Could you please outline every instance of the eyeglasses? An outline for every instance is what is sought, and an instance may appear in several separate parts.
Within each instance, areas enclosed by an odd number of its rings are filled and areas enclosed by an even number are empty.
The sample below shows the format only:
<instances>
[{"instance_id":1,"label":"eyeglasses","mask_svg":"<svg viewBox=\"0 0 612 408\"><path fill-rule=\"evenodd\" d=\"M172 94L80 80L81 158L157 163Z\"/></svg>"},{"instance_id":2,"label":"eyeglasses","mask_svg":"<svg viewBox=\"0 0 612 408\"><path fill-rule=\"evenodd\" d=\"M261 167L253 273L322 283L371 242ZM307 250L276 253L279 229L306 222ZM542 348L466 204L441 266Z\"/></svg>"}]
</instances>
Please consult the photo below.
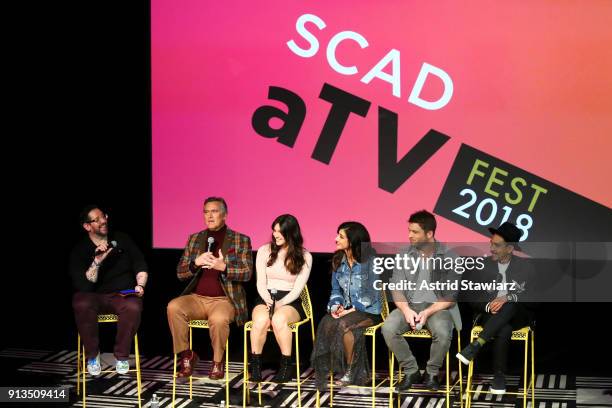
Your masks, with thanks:
<instances>
[{"instance_id":1,"label":"eyeglasses","mask_svg":"<svg viewBox=\"0 0 612 408\"><path fill-rule=\"evenodd\" d=\"M104 221L108 220L109 216L107 214L103 214L94 219L86 222L90 224L93 223L100 223L103 219Z\"/></svg>"}]
</instances>

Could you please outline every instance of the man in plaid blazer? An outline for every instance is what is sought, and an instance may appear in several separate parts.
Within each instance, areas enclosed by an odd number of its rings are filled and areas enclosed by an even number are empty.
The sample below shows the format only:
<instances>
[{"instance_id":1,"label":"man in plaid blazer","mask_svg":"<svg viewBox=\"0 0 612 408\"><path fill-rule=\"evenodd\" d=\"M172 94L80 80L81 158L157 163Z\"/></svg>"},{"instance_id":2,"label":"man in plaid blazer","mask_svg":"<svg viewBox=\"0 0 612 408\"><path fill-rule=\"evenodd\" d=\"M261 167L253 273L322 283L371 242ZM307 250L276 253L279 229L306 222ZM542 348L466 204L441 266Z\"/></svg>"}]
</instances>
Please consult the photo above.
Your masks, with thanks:
<instances>
[{"instance_id":1,"label":"man in plaid blazer","mask_svg":"<svg viewBox=\"0 0 612 408\"><path fill-rule=\"evenodd\" d=\"M248 317L245 291L241 283L251 279L253 266L251 242L249 237L228 228L225 223L227 215L227 205L224 199L219 197L208 197L204 203L204 219L207 229L190 236L177 268L177 275L180 280L192 279L181 295L170 302L167 307L168 320L173 339L174 352L180 355L178 377L190 377L199 356L189 348L188 325L189 320L208 320L213 351L213 362L209 377L213 379L220 379L224 377L223 357L226 341L229 335L229 323L235 320L238 325L244 324Z\"/></svg>"}]
</instances>

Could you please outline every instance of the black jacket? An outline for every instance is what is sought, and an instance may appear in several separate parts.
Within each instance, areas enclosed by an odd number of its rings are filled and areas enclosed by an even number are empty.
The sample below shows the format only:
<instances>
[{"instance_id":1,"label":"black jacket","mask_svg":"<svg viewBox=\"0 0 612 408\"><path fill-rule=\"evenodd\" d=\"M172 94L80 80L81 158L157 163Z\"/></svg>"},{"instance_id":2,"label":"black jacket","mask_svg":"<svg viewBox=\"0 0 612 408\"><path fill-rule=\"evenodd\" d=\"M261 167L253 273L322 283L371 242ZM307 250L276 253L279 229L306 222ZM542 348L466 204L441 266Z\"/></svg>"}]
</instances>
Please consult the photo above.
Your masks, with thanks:
<instances>
[{"instance_id":1,"label":"black jacket","mask_svg":"<svg viewBox=\"0 0 612 408\"><path fill-rule=\"evenodd\" d=\"M528 259L512 256L510 263L506 272L506 282L510 284L508 291L508 301L513 302L519 302L527 308L531 310L537 307L535 290L533 291L535 271L530 260ZM495 281L499 284L502 280L502 276L499 272L498 263L489 257L484 260L484 268L481 270L474 269L466 273L462 279L476 283L489 284ZM486 307L488 303L497 297L498 289L492 288L490 290L464 291L461 295L461 299L469 303L474 312L478 313L487 312Z\"/></svg>"}]
</instances>

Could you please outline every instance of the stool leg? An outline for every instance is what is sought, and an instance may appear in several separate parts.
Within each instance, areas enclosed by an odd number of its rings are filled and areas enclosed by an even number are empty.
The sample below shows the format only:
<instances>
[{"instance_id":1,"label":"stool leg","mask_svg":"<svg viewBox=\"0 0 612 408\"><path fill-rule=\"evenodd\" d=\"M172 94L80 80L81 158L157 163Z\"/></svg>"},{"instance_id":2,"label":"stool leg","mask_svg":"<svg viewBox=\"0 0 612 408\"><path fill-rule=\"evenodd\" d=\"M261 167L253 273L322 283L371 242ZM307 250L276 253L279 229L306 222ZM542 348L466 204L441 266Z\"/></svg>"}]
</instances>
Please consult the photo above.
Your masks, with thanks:
<instances>
[{"instance_id":1,"label":"stool leg","mask_svg":"<svg viewBox=\"0 0 612 408\"><path fill-rule=\"evenodd\" d=\"M398 374L397 376L398 380L397 379L398 383L402 377L402 369L400 365L398 360ZM400 408L401 406L401 398L402 394L398 392L397 397L397 408Z\"/></svg>"},{"instance_id":2,"label":"stool leg","mask_svg":"<svg viewBox=\"0 0 612 408\"><path fill-rule=\"evenodd\" d=\"M312 340L313 342L313 347L314 345L315 339L314 322L312 317L311 316L310 320Z\"/></svg>"},{"instance_id":3,"label":"stool leg","mask_svg":"<svg viewBox=\"0 0 612 408\"><path fill-rule=\"evenodd\" d=\"M466 408L470 408L471 404L472 392L472 386L473 366L473 362L472 360L468 366L468 369L466 389Z\"/></svg>"},{"instance_id":4,"label":"stool leg","mask_svg":"<svg viewBox=\"0 0 612 408\"><path fill-rule=\"evenodd\" d=\"M375 408L375 392L376 388L375 367L375 344L376 334L375 331L372 335L372 408Z\"/></svg>"},{"instance_id":5,"label":"stool leg","mask_svg":"<svg viewBox=\"0 0 612 408\"><path fill-rule=\"evenodd\" d=\"M192 399L193 399L192 394L192 382L193 376L195 373L195 367L193 367L192 370L192 374L193 375L189 376L189 398ZM193 353L192 338L192 328L190 325L189 330L189 343L190 349Z\"/></svg>"},{"instance_id":6,"label":"stool leg","mask_svg":"<svg viewBox=\"0 0 612 408\"><path fill-rule=\"evenodd\" d=\"M311 316L310 321L311 331L313 348L315 343L315 338L314 323L313 319ZM317 388L316 395L316 406L317 408L320 407L320 393L318 389Z\"/></svg>"},{"instance_id":7,"label":"stool leg","mask_svg":"<svg viewBox=\"0 0 612 408\"><path fill-rule=\"evenodd\" d=\"M333 407L333 371L330 371L330 407Z\"/></svg>"},{"instance_id":8,"label":"stool leg","mask_svg":"<svg viewBox=\"0 0 612 408\"><path fill-rule=\"evenodd\" d=\"M466 408L470 408L471 406L472 392L471 386L472 388L472 380L474 369L474 360L471 360L468 366L467 382L466 387ZM471 333L470 339L470 343L474 341L477 338L472 334Z\"/></svg>"},{"instance_id":9,"label":"stool leg","mask_svg":"<svg viewBox=\"0 0 612 408\"><path fill-rule=\"evenodd\" d=\"M300 408L302 407L301 396L301 387L300 366L299 345L299 341L298 337L299 333L299 330L295 330L295 337L296 359L296 377L297 383L298 403L298 407Z\"/></svg>"},{"instance_id":10,"label":"stool leg","mask_svg":"<svg viewBox=\"0 0 612 408\"><path fill-rule=\"evenodd\" d=\"M300 345L298 341L299 330L295 330L295 370L296 380L298 384L298 408L302 408L302 383L300 375Z\"/></svg>"},{"instance_id":11,"label":"stool leg","mask_svg":"<svg viewBox=\"0 0 612 408\"><path fill-rule=\"evenodd\" d=\"M243 358L243 408L246 408L246 403L249 398L248 379L248 356L247 339L247 335L248 331L246 329L246 324L245 326L243 339L244 339L243 351L244 349Z\"/></svg>"},{"instance_id":12,"label":"stool leg","mask_svg":"<svg viewBox=\"0 0 612 408\"><path fill-rule=\"evenodd\" d=\"M82 393L83 391L82 400L82 404L84 408L86 407L86 358L84 346L82 346L82 352L81 350L82 358L82 382L83 388Z\"/></svg>"},{"instance_id":13,"label":"stool leg","mask_svg":"<svg viewBox=\"0 0 612 408\"><path fill-rule=\"evenodd\" d=\"M531 392L532 408L535 408L535 342L534 338L535 334L533 330L531 332Z\"/></svg>"},{"instance_id":14,"label":"stool leg","mask_svg":"<svg viewBox=\"0 0 612 408\"><path fill-rule=\"evenodd\" d=\"M388 351L388 367L391 367L392 355L391 351L389 349ZM391 379L390 376L388 377L390 381L389 384L389 391L390 397L392 394L391 383Z\"/></svg>"},{"instance_id":15,"label":"stool leg","mask_svg":"<svg viewBox=\"0 0 612 408\"><path fill-rule=\"evenodd\" d=\"M176 382L177 374L176 370L177 362L177 355L175 352L174 357L174 362L173 375L172 394L172 407L176 406L175 405L176 387Z\"/></svg>"},{"instance_id":16,"label":"stool leg","mask_svg":"<svg viewBox=\"0 0 612 408\"><path fill-rule=\"evenodd\" d=\"M258 402L260 406L261 404L261 382L259 382L258 384L257 382L258 388Z\"/></svg>"},{"instance_id":17,"label":"stool leg","mask_svg":"<svg viewBox=\"0 0 612 408\"><path fill-rule=\"evenodd\" d=\"M528 363L528 357L529 345L528 340L527 338L524 342L524 360L523 381L523 408L526 408L526 402L528 389L527 388Z\"/></svg>"},{"instance_id":18,"label":"stool leg","mask_svg":"<svg viewBox=\"0 0 612 408\"><path fill-rule=\"evenodd\" d=\"M77 395L80 395L80 385L81 365L81 352L80 339L80 335L81 334L77 333L77 379Z\"/></svg>"},{"instance_id":19,"label":"stool leg","mask_svg":"<svg viewBox=\"0 0 612 408\"><path fill-rule=\"evenodd\" d=\"M391 357L389 366L390 368L390 373L389 378L390 376L389 389L389 408L393 407L393 400L394 386L393 382L394 372L394 355L392 351L391 353Z\"/></svg>"},{"instance_id":20,"label":"stool leg","mask_svg":"<svg viewBox=\"0 0 612 408\"><path fill-rule=\"evenodd\" d=\"M450 364L449 359L450 361L450 355L448 351L447 350L446 357L446 389L445 393L446 397L446 408L450 408L450 388L449 390L450 382Z\"/></svg>"},{"instance_id":21,"label":"stool leg","mask_svg":"<svg viewBox=\"0 0 612 408\"><path fill-rule=\"evenodd\" d=\"M225 358L225 367L226 387L226 407L229 407L229 371L228 364L229 366L228 351L228 347L229 337L226 341Z\"/></svg>"},{"instance_id":22,"label":"stool leg","mask_svg":"<svg viewBox=\"0 0 612 408\"><path fill-rule=\"evenodd\" d=\"M459 378L460 392L459 394L460 408L463 408L463 397L462 376L462 365L461 361L457 360L458 362L458 372ZM462 351L461 350L461 338L459 330L458 333L458 338L457 336L458 342L458 352Z\"/></svg>"},{"instance_id":23,"label":"stool leg","mask_svg":"<svg viewBox=\"0 0 612 408\"><path fill-rule=\"evenodd\" d=\"M137 379L137 384L138 404L139 408L143 407L142 406L141 397L141 382L140 359L139 352L138 337L136 333L134 338L135 346L135 360Z\"/></svg>"},{"instance_id":24,"label":"stool leg","mask_svg":"<svg viewBox=\"0 0 612 408\"><path fill-rule=\"evenodd\" d=\"M262 405L261 392L261 382L259 382L257 383L258 393L258 401L259 405Z\"/></svg>"}]
</instances>

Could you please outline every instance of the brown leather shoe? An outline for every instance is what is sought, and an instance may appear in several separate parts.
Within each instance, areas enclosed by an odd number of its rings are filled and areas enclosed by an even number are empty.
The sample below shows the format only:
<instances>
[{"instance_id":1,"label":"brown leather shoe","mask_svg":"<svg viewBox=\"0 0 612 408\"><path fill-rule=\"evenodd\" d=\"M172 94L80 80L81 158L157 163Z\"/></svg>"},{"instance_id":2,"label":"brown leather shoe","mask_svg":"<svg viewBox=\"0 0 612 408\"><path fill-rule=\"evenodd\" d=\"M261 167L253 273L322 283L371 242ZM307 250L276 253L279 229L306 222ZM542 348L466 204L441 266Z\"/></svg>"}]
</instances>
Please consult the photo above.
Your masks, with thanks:
<instances>
[{"instance_id":1,"label":"brown leather shoe","mask_svg":"<svg viewBox=\"0 0 612 408\"><path fill-rule=\"evenodd\" d=\"M224 363L222 362L214 362L213 360L211 369L209 374L209 378L213 380L218 380L224 378L225 373L224 372Z\"/></svg>"},{"instance_id":2,"label":"brown leather shoe","mask_svg":"<svg viewBox=\"0 0 612 408\"><path fill-rule=\"evenodd\" d=\"M199 359L198 355L192 350L185 350L180 355L180 368L177 374L177 378L189 377L192 375L196 365Z\"/></svg>"}]
</instances>

